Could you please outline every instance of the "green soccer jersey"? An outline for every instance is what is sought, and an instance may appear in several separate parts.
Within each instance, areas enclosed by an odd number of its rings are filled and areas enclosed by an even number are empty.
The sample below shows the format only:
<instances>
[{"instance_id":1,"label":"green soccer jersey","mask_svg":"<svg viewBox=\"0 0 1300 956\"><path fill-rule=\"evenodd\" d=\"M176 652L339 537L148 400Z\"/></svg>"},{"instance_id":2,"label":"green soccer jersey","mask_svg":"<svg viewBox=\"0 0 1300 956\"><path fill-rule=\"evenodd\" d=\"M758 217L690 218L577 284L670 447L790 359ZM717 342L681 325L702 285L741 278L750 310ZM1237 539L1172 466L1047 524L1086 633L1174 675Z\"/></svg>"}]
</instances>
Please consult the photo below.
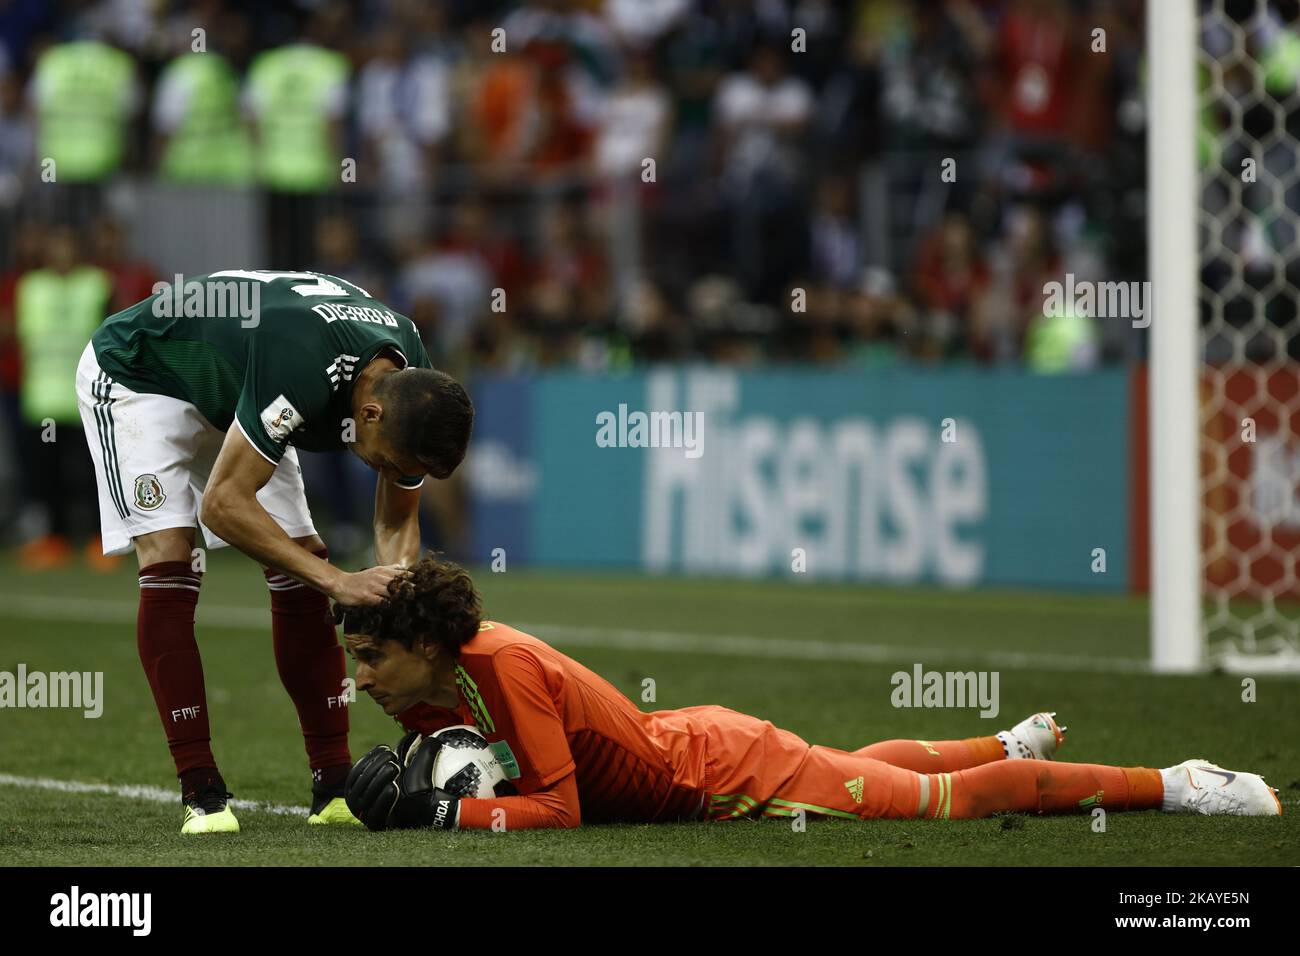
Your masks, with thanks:
<instances>
[{"instance_id":1,"label":"green soccer jersey","mask_svg":"<svg viewBox=\"0 0 1300 956\"><path fill-rule=\"evenodd\" d=\"M289 444L307 451L343 450L353 437L351 394L355 379L370 361L385 350L400 367L432 367L414 323L371 297L365 290L340 278L319 273L229 270L184 280L106 319L92 337L97 360L108 376L137 392L170 396L193 404L213 426L225 432L235 422L251 444L270 461L278 463ZM404 476L399 485L416 487L424 476Z\"/></svg>"}]
</instances>

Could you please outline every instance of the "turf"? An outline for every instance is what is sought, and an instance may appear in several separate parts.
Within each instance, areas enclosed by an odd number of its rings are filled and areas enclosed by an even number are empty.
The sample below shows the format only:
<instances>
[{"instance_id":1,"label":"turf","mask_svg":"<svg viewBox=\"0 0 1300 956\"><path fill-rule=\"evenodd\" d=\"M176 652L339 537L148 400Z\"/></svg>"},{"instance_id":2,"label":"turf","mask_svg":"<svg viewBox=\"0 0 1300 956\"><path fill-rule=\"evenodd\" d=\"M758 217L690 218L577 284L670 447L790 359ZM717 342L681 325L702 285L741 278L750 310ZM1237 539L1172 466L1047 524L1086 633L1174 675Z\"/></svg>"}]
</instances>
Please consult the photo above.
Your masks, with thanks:
<instances>
[{"instance_id":1,"label":"turf","mask_svg":"<svg viewBox=\"0 0 1300 956\"><path fill-rule=\"evenodd\" d=\"M1300 764L1294 743L1300 724L1300 681L1260 677L1256 703L1243 702L1240 676L1157 677L1144 673L1147 609L1141 600L1114 597L860 588L788 581L747 582L483 570L477 577L491 617L531 628L603 675L648 710L715 702L769 719L817 743L850 748L892 737L936 739L991 733L1038 709L1055 709L1071 728L1063 759L1161 767L1196 755L1263 773L1282 790L1283 819L1194 818L1150 812L1108 815L1105 832L1093 832L1091 818L1005 816L979 821L861 823L812 819L801 833L781 820L634 826L592 826L557 832L379 834L307 826L302 817L252 808L237 811L244 831L234 838L181 839L179 804L110 794L57 792L0 780L0 859L11 865L473 864L478 865L1294 865L1300 862ZM92 720L70 710L0 710L0 776L171 789L176 779L134 646L134 569L98 576L77 568L32 576L0 562L0 669L103 671L104 715ZM237 798L305 807L309 782L296 717L274 671L261 573L242 556L219 552L210 559L199 617L215 752ZM976 667L1000 671L1001 714L985 721L974 709L893 708L891 675L917 662L938 669ZM353 754L398 736L398 727L364 697L351 710ZM645 678L654 679L655 701L641 702ZM741 639L773 641L751 654Z\"/></svg>"}]
</instances>

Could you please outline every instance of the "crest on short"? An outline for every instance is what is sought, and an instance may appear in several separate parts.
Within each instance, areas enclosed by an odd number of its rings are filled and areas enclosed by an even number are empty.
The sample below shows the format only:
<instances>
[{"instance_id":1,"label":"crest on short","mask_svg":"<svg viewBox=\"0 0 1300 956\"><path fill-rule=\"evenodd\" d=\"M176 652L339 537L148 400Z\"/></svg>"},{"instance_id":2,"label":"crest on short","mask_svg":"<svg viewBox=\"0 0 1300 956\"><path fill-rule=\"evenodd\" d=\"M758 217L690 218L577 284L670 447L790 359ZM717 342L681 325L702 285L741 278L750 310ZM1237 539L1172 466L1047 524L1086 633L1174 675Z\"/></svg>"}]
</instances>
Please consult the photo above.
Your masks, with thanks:
<instances>
[{"instance_id":1,"label":"crest on short","mask_svg":"<svg viewBox=\"0 0 1300 956\"><path fill-rule=\"evenodd\" d=\"M149 511L155 510L163 504L167 497L162 488L155 474L142 474L135 479L134 493L135 503L140 510Z\"/></svg>"}]
</instances>

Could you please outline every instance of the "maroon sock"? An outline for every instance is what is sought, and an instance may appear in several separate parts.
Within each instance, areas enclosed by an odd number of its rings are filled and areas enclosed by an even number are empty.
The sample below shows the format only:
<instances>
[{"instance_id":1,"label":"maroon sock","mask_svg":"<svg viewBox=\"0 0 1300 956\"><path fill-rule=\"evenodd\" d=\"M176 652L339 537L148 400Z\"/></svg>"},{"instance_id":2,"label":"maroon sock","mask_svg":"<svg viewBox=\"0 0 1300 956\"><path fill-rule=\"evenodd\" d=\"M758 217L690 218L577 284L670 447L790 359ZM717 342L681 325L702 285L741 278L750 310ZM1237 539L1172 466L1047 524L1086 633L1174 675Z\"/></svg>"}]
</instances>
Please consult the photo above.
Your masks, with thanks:
<instances>
[{"instance_id":1,"label":"maroon sock","mask_svg":"<svg viewBox=\"0 0 1300 956\"><path fill-rule=\"evenodd\" d=\"M224 793L228 792L225 783L218 770L212 767L199 767L178 774L182 793L182 799L187 801L199 795L202 791L210 789L217 789Z\"/></svg>"},{"instance_id":2,"label":"maroon sock","mask_svg":"<svg viewBox=\"0 0 1300 956\"><path fill-rule=\"evenodd\" d=\"M140 598L137 622L137 645L140 658L167 735L168 744L179 776L199 768L217 768L211 749L210 730L201 659L195 636L194 624L201 579L187 561L155 563L139 571Z\"/></svg>"},{"instance_id":3,"label":"maroon sock","mask_svg":"<svg viewBox=\"0 0 1300 956\"><path fill-rule=\"evenodd\" d=\"M278 572L267 570L265 574L271 595L274 654L280 678L296 707L314 781L318 783L338 776L338 768L350 767L351 762L347 739L349 726L344 680L346 676L345 661L325 595ZM323 559L328 559L328 550L313 552Z\"/></svg>"}]
</instances>

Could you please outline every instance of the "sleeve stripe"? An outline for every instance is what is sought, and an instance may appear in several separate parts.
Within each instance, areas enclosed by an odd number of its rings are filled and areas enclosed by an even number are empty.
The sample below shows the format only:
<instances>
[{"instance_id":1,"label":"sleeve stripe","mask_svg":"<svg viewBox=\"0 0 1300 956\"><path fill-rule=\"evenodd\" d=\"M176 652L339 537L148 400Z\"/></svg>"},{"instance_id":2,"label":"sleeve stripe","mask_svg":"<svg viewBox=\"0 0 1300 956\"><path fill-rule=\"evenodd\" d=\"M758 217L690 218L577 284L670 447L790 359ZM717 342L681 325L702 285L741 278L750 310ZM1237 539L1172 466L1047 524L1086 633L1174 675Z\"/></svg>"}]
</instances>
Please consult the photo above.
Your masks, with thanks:
<instances>
[{"instance_id":1,"label":"sleeve stripe","mask_svg":"<svg viewBox=\"0 0 1300 956\"><path fill-rule=\"evenodd\" d=\"M237 417L233 420L245 439L259 454L272 464L278 466L279 462L268 455L250 438L244 427Z\"/></svg>"}]
</instances>

